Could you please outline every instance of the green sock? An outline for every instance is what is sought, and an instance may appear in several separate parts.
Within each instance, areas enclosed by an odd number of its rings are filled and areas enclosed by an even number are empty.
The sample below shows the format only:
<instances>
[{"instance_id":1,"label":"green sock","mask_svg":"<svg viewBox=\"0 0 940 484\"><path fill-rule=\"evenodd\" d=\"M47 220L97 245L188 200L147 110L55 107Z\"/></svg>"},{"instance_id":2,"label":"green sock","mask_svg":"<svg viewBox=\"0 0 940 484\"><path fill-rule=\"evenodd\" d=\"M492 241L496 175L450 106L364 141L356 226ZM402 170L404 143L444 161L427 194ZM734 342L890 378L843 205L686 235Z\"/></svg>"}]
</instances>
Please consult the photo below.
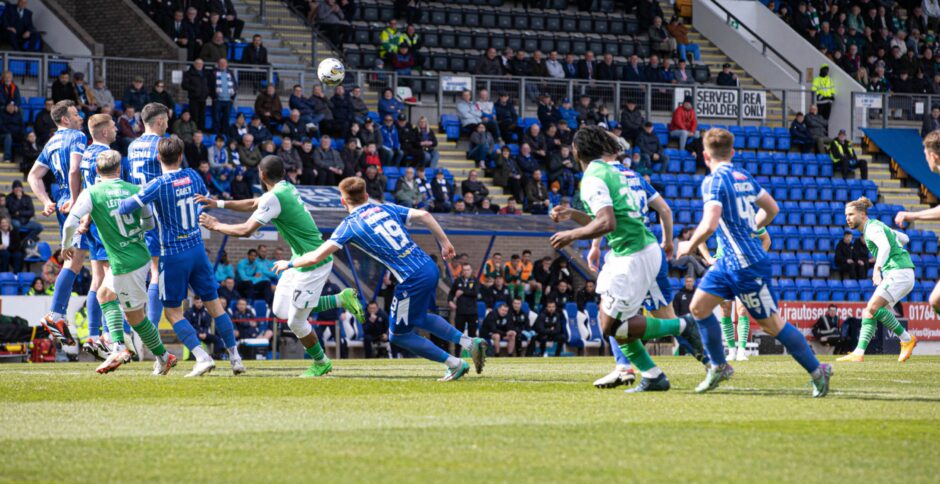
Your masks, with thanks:
<instances>
[{"instance_id":1,"label":"green sock","mask_svg":"<svg viewBox=\"0 0 940 484\"><path fill-rule=\"evenodd\" d=\"M118 301L110 301L100 305L105 322L109 331L111 340L116 343L124 344L123 318Z\"/></svg>"},{"instance_id":2,"label":"green sock","mask_svg":"<svg viewBox=\"0 0 940 484\"><path fill-rule=\"evenodd\" d=\"M543 293L541 290L536 290L534 296L534 300L535 306L539 306Z\"/></svg>"},{"instance_id":3,"label":"green sock","mask_svg":"<svg viewBox=\"0 0 940 484\"><path fill-rule=\"evenodd\" d=\"M731 317L720 317L719 320L722 330L723 335L728 348L734 348L735 344L735 331L733 321Z\"/></svg>"},{"instance_id":4,"label":"green sock","mask_svg":"<svg viewBox=\"0 0 940 484\"><path fill-rule=\"evenodd\" d=\"M874 335L877 323L875 319L870 318L863 319L858 341L857 350L865 351L873 336Z\"/></svg>"},{"instance_id":5,"label":"green sock","mask_svg":"<svg viewBox=\"0 0 940 484\"><path fill-rule=\"evenodd\" d=\"M318 341L312 346L306 349L306 353L311 356L315 363L323 363L326 358L323 349Z\"/></svg>"},{"instance_id":6,"label":"green sock","mask_svg":"<svg viewBox=\"0 0 940 484\"><path fill-rule=\"evenodd\" d=\"M633 366L642 372L648 371L656 367L656 366L648 353L641 339L637 339L629 343L620 345L621 350L628 358Z\"/></svg>"},{"instance_id":7,"label":"green sock","mask_svg":"<svg viewBox=\"0 0 940 484\"><path fill-rule=\"evenodd\" d=\"M680 319L661 319L650 317L646 317L646 328L642 339L646 341L659 338L666 336L676 336L680 334L681 323Z\"/></svg>"},{"instance_id":8,"label":"green sock","mask_svg":"<svg viewBox=\"0 0 940 484\"><path fill-rule=\"evenodd\" d=\"M882 324L888 329L894 332L897 336L901 336L905 331L905 330L896 318L892 311L882 306L874 315L875 319Z\"/></svg>"},{"instance_id":9,"label":"green sock","mask_svg":"<svg viewBox=\"0 0 940 484\"><path fill-rule=\"evenodd\" d=\"M737 344L740 349L745 349L748 341L750 325L749 317L747 315L743 315L739 317L737 330L738 340Z\"/></svg>"},{"instance_id":10,"label":"green sock","mask_svg":"<svg viewBox=\"0 0 940 484\"><path fill-rule=\"evenodd\" d=\"M318 313L334 309L338 307L339 305L337 296L333 295L323 296L319 298L317 306L313 310L314 313Z\"/></svg>"},{"instance_id":11,"label":"green sock","mask_svg":"<svg viewBox=\"0 0 940 484\"><path fill-rule=\"evenodd\" d=\"M161 356L165 354L166 350L163 344L158 331L157 330L149 319L145 317L143 321L137 325L132 326L147 348L156 356Z\"/></svg>"}]
</instances>

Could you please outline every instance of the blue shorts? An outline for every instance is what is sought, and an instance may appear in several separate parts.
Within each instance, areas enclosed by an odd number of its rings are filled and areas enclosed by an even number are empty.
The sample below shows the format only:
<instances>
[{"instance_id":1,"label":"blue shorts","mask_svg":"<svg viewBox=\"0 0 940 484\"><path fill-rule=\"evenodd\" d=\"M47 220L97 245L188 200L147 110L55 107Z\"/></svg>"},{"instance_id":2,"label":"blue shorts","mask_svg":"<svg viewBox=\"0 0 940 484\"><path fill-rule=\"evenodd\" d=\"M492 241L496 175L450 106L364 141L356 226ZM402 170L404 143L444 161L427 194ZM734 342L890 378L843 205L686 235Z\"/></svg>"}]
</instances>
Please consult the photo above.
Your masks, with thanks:
<instances>
[{"instance_id":1,"label":"blue shorts","mask_svg":"<svg viewBox=\"0 0 940 484\"><path fill-rule=\"evenodd\" d=\"M734 271L727 268L720 260L710 268L699 285L700 290L727 300L738 298L748 311L752 317L759 320L768 318L777 311L777 297L772 287L772 267L767 258L743 269Z\"/></svg>"},{"instance_id":2,"label":"blue shorts","mask_svg":"<svg viewBox=\"0 0 940 484\"><path fill-rule=\"evenodd\" d=\"M60 240L63 233L63 228L68 215L63 213L59 210L59 206L62 202L60 201L56 208L56 215L59 223L60 231ZM76 233L76 237L79 242L76 246L78 249L88 251L89 249L89 243L87 235L77 235ZM73 242L76 240L73 238Z\"/></svg>"},{"instance_id":3,"label":"blue shorts","mask_svg":"<svg viewBox=\"0 0 940 484\"><path fill-rule=\"evenodd\" d=\"M668 276L669 267L666 258L665 252L661 250L662 258L662 262L658 273L654 282L655 287L651 288L643 302L644 307L649 311L655 311L671 304L674 294Z\"/></svg>"},{"instance_id":4,"label":"blue shorts","mask_svg":"<svg viewBox=\"0 0 940 484\"><path fill-rule=\"evenodd\" d=\"M390 332L394 334L406 334L413 331L417 328L423 328L429 310L434 302L439 278L439 270L432 260L428 262L396 287L390 310Z\"/></svg>"},{"instance_id":5,"label":"blue shorts","mask_svg":"<svg viewBox=\"0 0 940 484\"><path fill-rule=\"evenodd\" d=\"M145 238L151 257L159 257L161 253L161 247L158 229L154 228L145 234Z\"/></svg>"},{"instance_id":6,"label":"blue shorts","mask_svg":"<svg viewBox=\"0 0 940 484\"><path fill-rule=\"evenodd\" d=\"M187 299L189 288L205 302L213 301L218 298L218 283L215 278L213 268L206 254L204 246L200 244L183 252L161 257L159 263L159 279L160 299L165 307L174 308L181 306L183 300Z\"/></svg>"},{"instance_id":7,"label":"blue shorts","mask_svg":"<svg viewBox=\"0 0 940 484\"><path fill-rule=\"evenodd\" d=\"M101 241L95 224L92 224L89 232L86 236L90 255L90 260L97 261L105 261L109 259L105 248Z\"/></svg>"}]
</instances>

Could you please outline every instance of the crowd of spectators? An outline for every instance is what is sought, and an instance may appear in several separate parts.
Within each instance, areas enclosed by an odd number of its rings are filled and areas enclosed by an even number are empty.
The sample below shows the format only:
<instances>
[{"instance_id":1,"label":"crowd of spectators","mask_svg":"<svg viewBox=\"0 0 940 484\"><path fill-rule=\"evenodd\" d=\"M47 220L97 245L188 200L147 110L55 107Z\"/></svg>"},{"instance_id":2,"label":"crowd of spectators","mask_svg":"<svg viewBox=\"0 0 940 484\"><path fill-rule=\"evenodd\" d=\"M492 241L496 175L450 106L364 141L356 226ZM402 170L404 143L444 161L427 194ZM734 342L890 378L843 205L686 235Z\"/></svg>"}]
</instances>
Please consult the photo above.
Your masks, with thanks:
<instances>
[{"instance_id":1,"label":"crowd of spectators","mask_svg":"<svg viewBox=\"0 0 940 484\"><path fill-rule=\"evenodd\" d=\"M29 9L27 0L18 0L14 3L6 3L0 22L0 28L4 32L0 39L11 49L15 51L42 51L42 37L33 22L33 12Z\"/></svg>"}]
</instances>

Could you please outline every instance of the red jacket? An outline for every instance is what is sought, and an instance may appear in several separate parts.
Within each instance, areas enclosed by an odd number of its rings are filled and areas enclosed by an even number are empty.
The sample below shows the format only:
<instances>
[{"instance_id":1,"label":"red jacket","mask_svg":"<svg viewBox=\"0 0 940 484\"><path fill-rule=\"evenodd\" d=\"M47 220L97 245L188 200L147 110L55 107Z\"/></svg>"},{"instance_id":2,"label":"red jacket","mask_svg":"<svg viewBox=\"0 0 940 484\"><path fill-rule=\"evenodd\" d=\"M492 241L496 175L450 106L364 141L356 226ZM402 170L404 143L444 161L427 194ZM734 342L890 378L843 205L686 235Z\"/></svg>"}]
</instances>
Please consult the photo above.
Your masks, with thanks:
<instances>
[{"instance_id":1,"label":"red jacket","mask_svg":"<svg viewBox=\"0 0 940 484\"><path fill-rule=\"evenodd\" d=\"M696 115L693 109L686 110L683 106L679 106L674 112L669 127L669 131L680 130L688 131L693 133L697 131L697 120Z\"/></svg>"}]
</instances>

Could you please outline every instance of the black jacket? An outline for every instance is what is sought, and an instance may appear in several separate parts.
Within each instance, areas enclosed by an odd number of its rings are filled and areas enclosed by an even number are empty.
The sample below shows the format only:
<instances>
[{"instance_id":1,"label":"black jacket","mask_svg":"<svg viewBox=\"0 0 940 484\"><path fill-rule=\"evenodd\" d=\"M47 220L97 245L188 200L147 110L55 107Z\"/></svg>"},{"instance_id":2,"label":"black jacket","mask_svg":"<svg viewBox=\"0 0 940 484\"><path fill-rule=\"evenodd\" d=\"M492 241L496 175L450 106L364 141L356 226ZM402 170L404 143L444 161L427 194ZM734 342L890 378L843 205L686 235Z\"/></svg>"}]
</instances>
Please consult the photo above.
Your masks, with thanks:
<instances>
[{"instance_id":1,"label":"black jacket","mask_svg":"<svg viewBox=\"0 0 940 484\"><path fill-rule=\"evenodd\" d=\"M609 65L604 62L600 62L595 65L596 70L595 73L595 78L598 80L617 81L621 80L621 68L616 63L612 63Z\"/></svg>"},{"instance_id":2,"label":"black jacket","mask_svg":"<svg viewBox=\"0 0 940 484\"><path fill-rule=\"evenodd\" d=\"M448 295L448 301L454 301L456 304L456 314L461 315L473 315L477 314L477 303L478 292L481 285L475 278L468 278L458 277L453 283L450 291ZM463 291L460 297L454 298L457 290Z\"/></svg>"},{"instance_id":3,"label":"black jacket","mask_svg":"<svg viewBox=\"0 0 940 484\"><path fill-rule=\"evenodd\" d=\"M684 286L675 294L673 301L673 306L675 311L678 316L682 316L690 313L689 307L695 291L695 289L687 290Z\"/></svg>"},{"instance_id":4,"label":"black jacket","mask_svg":"<svg viewBox=\"0 0 940 484\"><path fill-rule=\"evenodd\" d=\"M589 293L583 288L579 290L576 296L576 300L577 306L579 311L584 311L587 303L594 302L592 303L599 304L600 302L600 295L596 291Z\"/></svg>"},{"instance_id":5,"label":"black jacket","mask_svg":"<svg viewBox=\"0 0 940 484\"><path fill-rule=\"evenodd\" d=\"M648 133L644 130L637 135L635 147L639 149L641 154L662 154L663 151L661 143L658 137L655 133Z\"/></svg>"},{"instance_id":6,"label":"black jacket","mask_svg":"<svg viewBox=\"0 0 940 484\"><path fill-rule=\"evenodd\" d=\"M539 315L535 323L535 330L539 336L556 337L564 334L565 330L564 326L566 321L560 309L556 309L554 314L549 315L548 312L543 310Z\"/></svg>"},{"instance_id":7,"label":"black jacket","mask_svg":"<svg viewBox=\"0 0 940 484\"><path fill-rule=\"evenodd\" d=\"M494 105L494 112L497 122L502 123L510 123L515 124L518 120L518 114L514 105L511 101L503 105L497 101Z\"/></svg>"},{"instance_id":8,"label":"black jacket","mask_svg":"<svg viewBox=\"0 0 940 484\"><path fill-rule=\"evenodd\" d=\"M837 244L835 248L835 262L837 267L845 266L847 259L853 259L853 250L852 245L846 244L844 240L840 240Z\"/></svg>"},{"instance_id":9,"label":"black jacket","mask_svg":"<svg viewBox=\"0 0 940 484\"><path fill-rule=\"evenodd\" d=\"M200 71L191 66L184 74L182 84L182 89L186 91L190 101L205 101L209 94L209 73L205 68ZM214 83L214 78L212 82Z\"/></svg>"},{"instance_id":10,"label":"black jacket","mask_svg":"<svg viewBox=\"0 0 940 484\"><path fill-rule=\"evenodd\" d=\"M577 75L579 79L597 79L597 65L596 61L589 62L583 59L577 62Z\"/></svg>"},{"instance_id":11,"label":"black jacket","mask_svg":"<svg viewBox=\"0 0 940 484\"><path fill-rule=\"evenodd\" d=\"M488 287L484 286L480 289L481 297L487 308L491 309L495 308L495 303L500 302L507 304L511 304L512 296L508 286L504 284L502 288L497 288L495 284L493 284Z\"/></svg>"},{"instance_id":12,"label":"black jacket","mask_svg":"<svg viewBox=\"0 0 940 484\"><path fill-rule=\"evenodd\" d=\"M514 311L510 306L509 315L513 321L513 325L516 331L530 330L531 329L530 321L527 313L526 313L521 310L518 312Z\"/></svg>"},{"instance_id":13,"label":"black jacket","mask_svg":"<svg viewBox=\"0 0 940 484\"><path fill-rule=\"evenodd\" d=\"M375 315L375 319L373 320L371 315L367 314L365 316L365 321L361 322L364 333L370 336L374 340L381 340L381 336L388 333L388 316L379 308Z\"/></svg>"},{"instance_id":14,"label":"black jacket","mask_svg":"<svg viewBox=\"0 0 940 484\"><path fill-rule=\"evenodd\" d=\"M242 64L259 65L268 65L268 58L267 49L262 45L256 49L251 43L244 50L240 61Z\"/></svg>"},{"instance_id":15,"label":"black jacket","mask_svg":"<svg viewBox=\"0 0 940 484\"><path fill-rule=\"evenodd\" d=\"M196 308L191 306L190 308L185 311L184 316L196 330L197 333L204 333L208 334L211 333L211 326L213 319L204 305L202 309L197 310Z\"/></svg>"},{"instance_id":16,"label":"black jacket","mask_svg":"<svg viewBox=\"0 0 940 484\"><path fill-rule=\"evenodd\" d=\"M35 214L35 210L32 198L24 192L23 196L18 199L12 192L6 196L6 206L12 217L24 224L33 218Z\"/></svg>"},{"instance_id":17,"label":"black jacket","mask_svg":"<svg viewBox=\"0 0 940 484\"><path fill-rule=\"evenodd\" d=\"M481 333L484 335L489 335L493 333L505 333L509 331L515 331L515 329L511 315L511 311L507 312L506 316L500 317L497 310L491 310L483 320Z\"/></svg>"},{"instance_id":18,"label":"black jacket","mask_svg":"<svg viewBox=\"0 0 940 484\"><path fill-rule=\"evenodd\" d=\"M348 96L340 96L334 95L330 100L330 107L333 115L333 119L341 126L349 126L353 120L353 110L352 105Z\"/></svg>"}]
</instances>

